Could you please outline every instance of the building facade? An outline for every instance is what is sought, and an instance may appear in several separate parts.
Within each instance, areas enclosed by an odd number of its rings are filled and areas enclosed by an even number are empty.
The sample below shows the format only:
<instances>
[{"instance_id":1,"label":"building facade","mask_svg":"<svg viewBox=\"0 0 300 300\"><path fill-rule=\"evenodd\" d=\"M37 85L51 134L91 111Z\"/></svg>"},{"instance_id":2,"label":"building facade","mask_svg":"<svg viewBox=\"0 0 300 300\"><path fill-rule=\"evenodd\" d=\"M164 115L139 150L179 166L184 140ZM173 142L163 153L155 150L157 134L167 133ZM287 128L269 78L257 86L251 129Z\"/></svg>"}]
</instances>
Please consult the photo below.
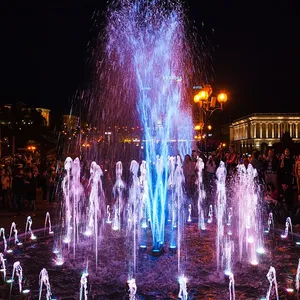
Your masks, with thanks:
<instances>
[{"instance_id":1,"label":"building facade","mask_svg":"<svg viewBox=\"0 0 300 300\"><path fill-rule=\"evenodd\" d=\"M41 114L44 118L46 122L46 126L50 126L50 109L40 108L36 108L37 111L40 111Z\"/></svg>"},{"instance_id":2,"label":"building facade","mask_svg":"<svg viewBox=\"0 0 300 300\"><path fill-rule=\"evenodd\" d=\"M279 142L281 137L284 132L288 132L295 142L300 142L300 113L256 113L233 121L230 126L230 143L234 145L237 152L244 153L248 153L256 149L262 151L266 151L267 147L271 147L274 143Z\"/></svg>"}]
</instances>

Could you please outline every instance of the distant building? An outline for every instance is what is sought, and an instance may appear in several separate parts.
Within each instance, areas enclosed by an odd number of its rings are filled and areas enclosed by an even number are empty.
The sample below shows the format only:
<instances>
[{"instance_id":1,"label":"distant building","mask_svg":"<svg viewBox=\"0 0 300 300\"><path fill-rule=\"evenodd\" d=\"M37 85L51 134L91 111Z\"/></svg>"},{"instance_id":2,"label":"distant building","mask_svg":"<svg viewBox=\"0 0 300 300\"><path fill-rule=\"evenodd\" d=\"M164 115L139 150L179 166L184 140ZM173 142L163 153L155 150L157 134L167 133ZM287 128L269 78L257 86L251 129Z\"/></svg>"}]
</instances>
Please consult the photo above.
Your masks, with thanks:
<instances>
[{"instance_id":1,"label":"distant building","mask_svg":"<svg viewBox=\"0 0 300 300\"><path fill-rule=\"evenodd\" d=\"M44 118L46 121L46 125L47 127L50 126L50 110L45 108L36 108L36 110L41 112L41 114Z\"/></svg>"},{"instance_id":2,"label":"distant building","mask_svg":"<svg viewBox=\"0 0 300 300\"><path fill-rule=\"evenodd\" d=\"M230 143L235 145L236 152L245 153L250 152L256 149L264 152L268 146L272 146L274 143L279 142L281 137L284 132L288 132L295 142L300 142L300 113L255 113L233 121L230 126Z\"/></svg>"},{"instance_id":3,"label":"distant building","mask_svg":"<svg viewBox=\"0 0 300 300\"><path fill-rule=\"evenodd\" d=\"M24 103L20 102L18 103L20 106L22 111L26 112L30 112L31 110L35 110L41 113L45 120L45 126L49 127L50 125L50 109L42 108L34 108L26 106ZM12 108L12 104L5 104L3 107L9 110L10 112ZM0 116L0 124L3 125L7 125L7 121L3 120L2 121ZM28 125L29 124L32 124L29 119ZM26 121L24 121L25 123L20 125L25 125Z\"/></svg>"}]
</instances>

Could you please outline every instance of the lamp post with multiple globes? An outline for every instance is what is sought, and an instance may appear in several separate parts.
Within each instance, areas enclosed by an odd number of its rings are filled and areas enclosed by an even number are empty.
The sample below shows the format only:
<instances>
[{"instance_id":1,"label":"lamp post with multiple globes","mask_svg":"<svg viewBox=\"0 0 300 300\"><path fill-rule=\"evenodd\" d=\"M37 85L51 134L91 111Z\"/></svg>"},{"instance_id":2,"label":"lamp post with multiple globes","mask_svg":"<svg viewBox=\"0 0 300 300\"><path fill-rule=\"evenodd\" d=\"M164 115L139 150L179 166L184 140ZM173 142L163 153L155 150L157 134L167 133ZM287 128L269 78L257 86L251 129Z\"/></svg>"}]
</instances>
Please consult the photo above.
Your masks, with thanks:
<instances>
[{"instance_id":1,"label":"lamp post with multiple globes","mask_svg":"<svg viewBox=\"0 0 300 300\"><path fill-rule=\"evenodd\" d=\"M199 105L200 110L203 112L203 120L198 123L194 129L199 133L195 137L195 139L199 140L204 140L205 146L205 153L207 149L207 139L210 134L212 127L209 122L211 116L215 111L220 110L222 111L226 102L227 102L228 98L227 94L225 92L221 92L216 96L212 96L213 91L211 85L205 85L194 97L194 102Z\"/></svg>"}]
</instances>

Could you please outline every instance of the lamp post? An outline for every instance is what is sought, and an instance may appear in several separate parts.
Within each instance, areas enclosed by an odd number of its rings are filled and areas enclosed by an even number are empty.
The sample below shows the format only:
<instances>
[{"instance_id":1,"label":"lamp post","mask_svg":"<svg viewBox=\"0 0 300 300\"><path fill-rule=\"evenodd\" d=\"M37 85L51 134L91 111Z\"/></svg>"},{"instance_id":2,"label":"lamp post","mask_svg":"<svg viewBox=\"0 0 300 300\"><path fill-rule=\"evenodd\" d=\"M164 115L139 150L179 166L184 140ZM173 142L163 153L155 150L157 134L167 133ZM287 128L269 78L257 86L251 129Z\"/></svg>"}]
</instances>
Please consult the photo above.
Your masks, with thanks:
<instances>
[{"instance_id":1,"label":"lamp post","mask_svg":"<svg viewBox=\"0 0 300 300\"><path fill-rule=\"evenodd\" d=\"M212 96L213 92L212 87L209 85L205 85L194 97L194 102L199 105L200 111L204 112L203 113L203 121L199 123L204 125L196 125L194 130L198 130L200 134L200 137L205 138L205 152L207 152L207 144L206 139L208 135L206 134L206 130L211 131L213 127L209 124L209 120L211 116L215 111L220 110L222 111L226 102L227 102L228 98L227 94L225 92L221 92L216 96Z\"/></svg>"}]
</instances>

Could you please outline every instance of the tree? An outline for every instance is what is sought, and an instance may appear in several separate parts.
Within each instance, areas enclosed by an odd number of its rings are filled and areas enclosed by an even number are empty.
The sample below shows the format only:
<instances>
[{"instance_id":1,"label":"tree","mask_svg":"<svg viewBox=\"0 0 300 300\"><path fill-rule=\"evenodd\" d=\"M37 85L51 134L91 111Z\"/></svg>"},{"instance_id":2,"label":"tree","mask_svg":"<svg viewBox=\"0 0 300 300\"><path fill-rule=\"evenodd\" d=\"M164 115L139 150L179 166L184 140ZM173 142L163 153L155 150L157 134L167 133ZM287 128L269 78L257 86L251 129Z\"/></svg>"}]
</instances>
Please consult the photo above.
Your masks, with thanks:
<instances>
[{"instance_id":1,"label":"tree","mask_svg":"<svg viewBox=\"0 0 300 300\"><path fill-rule=\"evenodd\" d=\"M290 137L290 132L284 132L281 137L280 142L275 143L274 142L273 147L276 153L283 153L285 148L291 149L289 150L293 153L295 153L296 147L296 145L293 140L291 136Z\"/></svg>"}]
</instances>

